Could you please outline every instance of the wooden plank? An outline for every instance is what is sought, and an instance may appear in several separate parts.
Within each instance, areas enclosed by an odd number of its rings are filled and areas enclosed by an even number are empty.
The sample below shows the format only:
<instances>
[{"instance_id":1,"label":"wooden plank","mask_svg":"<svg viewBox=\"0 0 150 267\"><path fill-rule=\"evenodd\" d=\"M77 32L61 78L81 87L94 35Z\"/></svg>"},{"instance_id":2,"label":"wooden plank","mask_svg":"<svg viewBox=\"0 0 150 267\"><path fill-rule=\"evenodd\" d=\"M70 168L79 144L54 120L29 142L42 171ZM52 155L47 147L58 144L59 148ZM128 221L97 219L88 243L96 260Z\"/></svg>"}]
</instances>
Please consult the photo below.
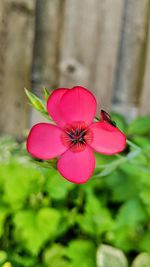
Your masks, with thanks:
<instances>
[{"instance_id":1,"label":"wooden plank","mask_svg":"<svg viewBox=\"0 0 150 267\"><path fill-rule=\"evenodd\" d=\"M92 0L65 0L64 21L62 33L62 37L60 47L60 62L59 66L60 70L60 86L71 87L78 84L90 88L96 95L102 107L108 109L110 106L112 95L112 91L116 65L120 31L123 12L124 1L120 0L108 0L102 1L96 0L90 1Z\"/></svg>"},{"instance_id":2,"label":"wooden plank","mask_svg":"<svg viewBox=\"0 0 150 267\"><path fill-rule=\"evenodd\" d=\"M59 41L61 30L62 18L63 14L62 9L63 11L63 1L59 0L48 0L40 1L42 0L37 0L36 9L36 20L35 43L34 48L33 67L33 71L32 82L33 80L32 89L36 95L41 96L42 90L42 86L52 90L58 87L58 68L59 46ZM46 121L39 113L32 109L31 113L30 122L30 126L38 122L42 121Z\"/></svg>"},{"instance_id":3,"label":"wooden plank","mask_svg":"<svg viewBox=\"0 0 150 267\"><path fill-rule=\"evenodd\" d=\"M148 31L147 46L146 61L145 74L144 72L143 86L140 100L140 104L139 111L140 115L150 115L150 103L149 105L150 99L150 19L149 22L149 27Z\"/></svg>"},{"instance_id":4,"label":"wooden plank","mask_svg":"<svg viewBox=\"0 0 150 267\"><path fill-rule=\"evenodd\" d=\"M1 32L0 39L3 45L2 49L0 49L0 58L2 58L0 76L0 115L1 113L0 122L0 133L6 133L21 136L24 130L27 126L27 122L28 118L27 113L27 107L28 109L27 100L24 91L24 87L30 87L32 59L33 42L34 34L34 22L35 0L2 0L3 9L2 18L3 23Z\"/></svg>"},{"instance_id":5,"label":"wooden plank","mask_svg":"<svg viewBox=\"0 0 150 267\"><path fill-rule=\"evenodd\" d=\"M128 116L134 117L138 111L138 105L142 83L144 70L145 52L146 39L148 23L149 9L149 0L127 0L126 2L122 34L122 38L120 48L116 78L115 87L115 105L115 109L123 113Z\"/></svg>"},{"instance_id":6,"label":"wooden plank","mask_svg":"<svg viewBox=\"0 0 150 267\"><path fill-rule=\"evenodd\" d=\"M58 0L54 0L50 1L48 0L40 1L42 0L37 0L36 11L36 23L35 44L34 48L33 71L33 91L39 95L41 94L41 88L44 86L48 88L55 88L58 84L58 64L57 66L59 51L59 42L62 18L63 1Z\"/></svg>"}]
</instances>

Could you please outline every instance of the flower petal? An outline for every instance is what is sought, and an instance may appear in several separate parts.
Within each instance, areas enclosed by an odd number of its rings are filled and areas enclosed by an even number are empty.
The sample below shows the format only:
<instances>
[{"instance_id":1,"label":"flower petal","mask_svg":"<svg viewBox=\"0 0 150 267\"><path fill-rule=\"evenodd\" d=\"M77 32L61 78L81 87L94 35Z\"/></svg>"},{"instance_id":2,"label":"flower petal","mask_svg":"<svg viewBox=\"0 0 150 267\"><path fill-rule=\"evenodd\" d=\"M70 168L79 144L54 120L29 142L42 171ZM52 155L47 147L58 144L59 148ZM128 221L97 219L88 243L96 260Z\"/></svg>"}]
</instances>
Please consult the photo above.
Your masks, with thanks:
<instances>
[{"instance_id":1,"label":"flower petal","mask_svg":"<svg viewBox=\"0 0 150 267\"><path fill-rule=\"evenodd\" d=\"M77 86L67 91L62 97L60 101L60 108L62 115L67 123L71 123L75 121L83 121L89 125L90 124L91 124L95 116L96 112L96 106L97 106L95 97L94 96L91 92L84 88L79 86Z\"/></svg>"},{"instance_id":2,"label":"flower petal","mask_svg":"<svg viewBox=\"0 0 150 267\"><path fill-rule=\"evenodd\" d=\"M59 107L60 101L60 100L64 94L65 93L69 90L65 88L60 88L55 90L54 90L49 97L47 103L47 109L49 114L52 118L58 125L62 127L66 124L65 121L64 121L60 111L60 105Z\"/></svg>"},{"instance_id":3,"label":"flower petal","mask_svg":"<svg viewBox=\"0 0 150 267\"><path fill-rule=\"evenodd\" d=\"M51 124L45 123L40 123L38 124L37 124L31 128L29 135L27 139L27 149L30 154L35 157L41 159L47 160L55 157L59 155L60 155L66 151L66 148L61 141L61 139L60 137L63 131L56 126Z\"/></svg>"},{"instance_id":4,"label":"flower petal","mask_svg":"<svg viewBox=\"0 0 150 267\"><path fill-rule=\"evenodd\" d=\"M68 180L74 183L76 183L78 184L87 182L94 170L95 166L95 159L93 151L89 146L87 146L84 151L78 152L73 152L69 150L68 150L62 155L58 161L57 165L58 169L62 176L63 176Z\"/></svg>"},{"instance_id":5,"label":"flower petal","mask_svg":"<svg viewBox=\"0 0 150 267\"><path fill-rule=\"evenodd\" d=\"M106 122L98 122L91 125L90 128L93 133L93 140L91 144L90 144L92 148L98 152L103 153L101 154L106 154L110 155L115 154L120 152L125 148L126 142L126 138L124 134L117 128Z\"/></svg>"}]
</instances>

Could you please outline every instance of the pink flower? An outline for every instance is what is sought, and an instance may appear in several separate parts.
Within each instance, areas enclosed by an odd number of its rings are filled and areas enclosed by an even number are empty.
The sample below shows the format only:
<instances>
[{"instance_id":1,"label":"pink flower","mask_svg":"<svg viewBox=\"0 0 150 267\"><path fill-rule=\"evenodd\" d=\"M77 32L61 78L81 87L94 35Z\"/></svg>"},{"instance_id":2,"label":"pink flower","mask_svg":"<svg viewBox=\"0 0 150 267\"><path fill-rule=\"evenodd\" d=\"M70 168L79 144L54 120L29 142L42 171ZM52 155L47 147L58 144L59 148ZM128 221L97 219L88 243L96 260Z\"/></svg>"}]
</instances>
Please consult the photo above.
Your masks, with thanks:
<instances>
[{"instance_id":1,"label":"pink flower","mask_svg":"<svg viewBox=\"0 0 150 267\"><path fill-rule=\"evenodd\" d=\"M56 125L48 123L39 123L32 127L27 140L27 151L33 156L40 159L48 160L59 156L57 167L60 174L70 181L78 184L86 182L91 176L95 168L95 162L94 151L110 155L120 152L125 148L126 138L124 134L116 127L112 123L108 114L102 110L101 115L101 121L97 122L93 122L96 112L97 103L95 97L87 89L77 86L71 89L60 88L52 92L47 103L47 109L49 114L55 122Z\"/></svg>"}]
</instances>

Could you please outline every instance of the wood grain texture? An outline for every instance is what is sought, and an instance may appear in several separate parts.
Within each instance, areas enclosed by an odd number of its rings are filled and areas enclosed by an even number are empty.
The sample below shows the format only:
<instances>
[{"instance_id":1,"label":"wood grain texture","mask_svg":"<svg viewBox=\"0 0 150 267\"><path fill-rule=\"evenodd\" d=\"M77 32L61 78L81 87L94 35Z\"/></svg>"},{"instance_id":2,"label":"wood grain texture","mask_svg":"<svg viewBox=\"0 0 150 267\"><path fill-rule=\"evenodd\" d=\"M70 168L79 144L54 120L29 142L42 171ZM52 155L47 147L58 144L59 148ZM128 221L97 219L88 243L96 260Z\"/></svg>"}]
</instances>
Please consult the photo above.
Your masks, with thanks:
<instances>
[{"instance_id":1,"label":"wood grain texture","mask_svg":"<svg viewBox=\"0 0 150 267\"><path fill-rule=\"evenodd\" d=\"M143 86L140 99L140 106L139 111L140 115L150 115L150 18L149 20L149 27L148 31L147 46L146 57L145 74L144 72Z\"/></svg>"},{"instance_id":2,"label":"wood grain texture","mask_svg":"<svg viewBox=\"0 0 150 267\"><path fill-rule=\"evenodd\" d=\"M36 11L36 24L35 41L34 48L33 71L33 90L36 94L40 95L41 89L44 86L48 88L55 88L58 84L58 66L59 46L59 41L61 28L62 18L63 0L48 0L40 1L42 0L37 0Z\"/></svg>"},{"instance_id":3,"label":"wood grain texture","mask_svg":"<svg viewBox=\"0 0 150 267\"><path fill-rule=\"evenodd\" d=\"M96 0L90 1L92 0L66 0L65 4L64 21L60 49L60 61L59 65L60 71L60 86L72 87L73 86L79 84L92 90L96 94L98 101L102 103L101 107L109 109L112 96L112 91L116 65L117 56L121 23L123 11L124 1L120 0L108 0L102 1Z\"/></svg>"},{"instance_id":4,"label":"wood grain texture","mask_svg":"<svg viewBox=\"0 0 150 267\"><path fill-rule=\"evenodd\" d=\"M149 86L150 82L149 76L150 70L150 19L149 15L150 7L150 0L55 0L0 0L0 133L9 133L17 136L21 136L24 130L28 125L29 117L31 125L39 121L44 121L35 111L29 112L29 105L23 89L25 87L31 88L32 83L34 93L40 96L44 85L51 90L55 89L59 86L68 87L72 87L76 85L81 85L90 89L96 96L98 100L98 107L108 110L112 108L112 101L114 110L123 113L127 117L135 117L138 113L143 114L150 114L149 102L150 94Z\"/></svg>"},{"instance_id":5,"label":"wood grain texture","mask_svg":"<svg viewBox=\"0 0 150 267\"><path fill-rule=\"evenodd\" d=\"M143 77L144 72L145 56L146 41L148 25L149 11L149 0L126 0L126 5L124 11L124 17L120 48L120 51L118 59L118 63L116 79L115 86L115 96L116 106L118 103L118 111L124 111L124 113L132 113L131 116L135 116L138 111L138 106Z\"/></svg>"},{"instance_id":6,"label":"wood grain texture","mask_svg":"<svg viewBox=\"0 0 150 267\"><path fill-rule=\"evenodd\" d=\"M16 0L3 0L2 3L3 8L2 19L2 29L0 35L1 44L0 55L1 60L0 83L0 132L20 136L22 135L24 130L27 125L28 116L27 113L28 104L27 103L27 99L24 92L24 87L29 87L31 84L31 75L32 53L33 49L34 27L34 20L35 0Z\"/></svg>"},{"instance_id":7,"label":"wood grain texture","mask_svg":"<svg viewBox=\"0 0 150 267\"><path fill-rule=\"evenodd\" d=\"M59 48L59 42L61 30L61 25L63 17L63 8L64 0L48 0L40 1L42 0L37 0L36 5L36 19L35 38L34 49L33 62L32 85L32 90L36 95L41 96L42 92L42 87L45 87L50 90L54 89L58 87L58 70ZM30 115L30 126L31 126L38 122L42 121L46 121L38 112L32 109Z\"/></svg>"}]
</instances>

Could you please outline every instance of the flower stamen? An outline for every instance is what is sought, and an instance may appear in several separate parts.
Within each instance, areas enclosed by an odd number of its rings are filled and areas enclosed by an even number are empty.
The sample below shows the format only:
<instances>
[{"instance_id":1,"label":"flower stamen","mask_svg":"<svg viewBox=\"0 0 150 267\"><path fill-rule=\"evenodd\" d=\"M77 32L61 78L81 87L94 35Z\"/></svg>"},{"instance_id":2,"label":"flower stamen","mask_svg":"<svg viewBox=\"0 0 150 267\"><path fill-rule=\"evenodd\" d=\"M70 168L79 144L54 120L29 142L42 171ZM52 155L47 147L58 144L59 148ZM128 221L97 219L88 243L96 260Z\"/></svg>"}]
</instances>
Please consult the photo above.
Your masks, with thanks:
<instances>
[{"instance_id":1,"label":"flower stamen","mask_svg":"<svg viewBox=\"0 0 150 267\"><path fill-rule=\"evenodd\" d=\"M84 150L87 144L90 144L92 141L92 133L90 129L88 127L84 122L75 122L70 125L66 125L64 129L64 131L61 139L62 139L63 144L68 147L71 151L75 152L79 152Z\"/></svg>"}]
</instances>

